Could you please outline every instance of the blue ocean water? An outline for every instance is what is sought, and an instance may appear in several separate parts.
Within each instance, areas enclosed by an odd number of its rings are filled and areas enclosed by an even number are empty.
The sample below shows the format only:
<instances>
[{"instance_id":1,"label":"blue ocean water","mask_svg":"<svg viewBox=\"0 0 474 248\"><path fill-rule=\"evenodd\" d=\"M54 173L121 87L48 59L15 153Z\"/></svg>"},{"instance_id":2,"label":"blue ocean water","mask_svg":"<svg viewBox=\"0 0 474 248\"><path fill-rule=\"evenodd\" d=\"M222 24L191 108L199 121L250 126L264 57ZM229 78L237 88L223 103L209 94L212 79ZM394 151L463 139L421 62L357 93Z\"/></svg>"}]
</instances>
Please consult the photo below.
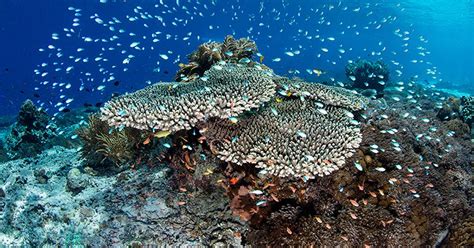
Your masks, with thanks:
<instances>
[{"instance_id":1,"label":"blue ocean water","mask_svg":"<svg viewBox=\"0 0 474 248\"><path fill-rule=\"evenodd\" d=\"M211 40L221 41L226 35L231 34L238 38L248 37L256 41L264 63L281 75L296 76L312 81L325 81L343 84L348 81L344 74L344 67L348 61L360 58L375 60L382 59L390 68L392 82L414 80L425 84L473 95L474 89L474 2L470 0L453 1L441 0L419 1L295 1L281 0L199 1L169 0L153 1L98 1L25 1L1 0L0 5L0 92L0 115L14 115L23 101L29 98L51 113L80 106L85 103L96 104L108 100L113 93L130 92L144 87L149 83L161 81L171 81L181 62L186 62L186 56L202 43ZM323 74L319 76L313 73L313 69L322 70Z\"/></svg>"}]
</instances>

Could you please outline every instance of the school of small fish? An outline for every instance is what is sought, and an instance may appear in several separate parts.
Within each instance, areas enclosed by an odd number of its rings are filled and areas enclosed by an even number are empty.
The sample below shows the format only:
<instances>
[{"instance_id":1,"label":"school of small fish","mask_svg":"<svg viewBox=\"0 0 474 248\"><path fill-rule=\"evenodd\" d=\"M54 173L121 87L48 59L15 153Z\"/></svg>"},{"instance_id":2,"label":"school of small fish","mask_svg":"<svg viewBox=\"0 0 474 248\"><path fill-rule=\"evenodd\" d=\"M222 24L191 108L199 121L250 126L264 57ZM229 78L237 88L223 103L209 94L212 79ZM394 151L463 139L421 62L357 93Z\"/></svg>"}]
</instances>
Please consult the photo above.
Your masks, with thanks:
<instances>
[{"instance_id":1,"label":"school of small fish","mask_svg":"<svg viewBox=\"0 0 474 248\"><path fill-rule=\"evenodd\" d=\"M56 115L72 106L80 96L79 91L105 100L123 78L133 78L145 63L149 65L150 78L138 83L135 87L139 88L152 83L150 79L169 81L170 76L159 74L175 70L191 51L200 44L207 41L220 40L231 30L235 37L247 37L257 42L260 51L258 55L260 62L264 62L278 73L304 77L317 81L319 77L326 77L330 83L343 87L348 82L357 80L354 76L336 79L331 72L343 70L343 66L358 58L367 57L372 60L382 59L391 63L391 70L397 73L390 79L396 84L392 88L401 95L390 97L395 102L405 101L417 105L417 96L412 89L415 80L425 77L434 83L442 80L436 67L429 60L430 53L424 45L429 42L426 37L418 34L412 29L401 29L396 15L380 16L376 11L380 4L366 4L355 6L340 1L334 4L320 4L314 7L307 8L288 0L267 7L262 0L256 8L244 8L236 3L223 5L214 0L209 2L187 1L165 2L161 0L157 3L140 6L128 4L129 13L115 16L110 13L97 13L71 6L68 10L71 16L71 25L51 35L51 44L38 49L47 59L34 70L40 84L34 89L40 93L45 87L58 93L57 99L38 99L37 104ZM372 143L369 148L373 154L383 153L389 148L401 153L404 146L392 138L390 147L382 147ZM400 113L400 118L409 118L429 127L431 121L427 118L420 118L410 113ZM410 65L411 69L415 63L419 71L426 71L425 75L413 74L408 82L403 70ZM336 18L340 14L363 20L363 24L346 23ZM433 140L429 134L436 131L435 127L430 126L426 133L418 134L417 139ZM395 165L396 169L413 173L413 169L402 165ZM155 133L155 138L163 138L169 135L167 130ZM274 42L284 36L292 41L280 45ZM307 134L297 129L295 136L301 139L307 138ZM327 115L323 104L317 103L320 115ZM399 130L392 128L380 133L394 135ZM358 171L365 171L361 164L355 160L354 165ZM364 39L363 44L358 46L353 43L353 39ZM383 75L369 75L380 79L379 83L385 85ZM210 23L204 27L193 25L196 21ZM264 191L256 189L249 194L264 195ZM384 167L375 167L375 171L383 173L388 169ZM240 120L233 115L228 121L235 124ZM381 120L390 118L386 113L376 116ZM257 201L256 206L266 206L266 201ZM164 148L171 148L173 144L163 143ZM398 179L392 178L388 183L395 184ZM351 199L352 206L359 207L358 203ZM347 111L346 116L353 119L354 115ZM403 13L404 8L398 4L397 9ZM215 69L223 68L218 64L214 64ZM376 35L390 32L390 36ZM273 115L279 115L276 110L272 109ZM104 4L111 4L105 0L100 0ZM250 60L238 61L247 64ZM308 162L315 159L307 156ZM412 196L419 197L415 190ZM400 61L402 57L407 58L405 62ZM352 124L360 124L355 119ZM239 138L234 136L232 143ZM306 64L299 61L311 61ZM183 149L192 149L185 145ZM352 219L358 219L354 213ZM149 138L143 142L150 143ZM376 37L392 40L381 40ZM365 120L369 117L362 115Z\"/></svg>"},{"instance_id":2,"label":"school of small fish","mask_svg":"<svg viewBox=\"0 0 474 248\"><path fill-rule=\"evenodd\" d=\"M160 73L175 71L178 66L197 45L210 40L220 40L230 32L237 37L248 37L258 43L260 60L281 74L291 74L310 78L324 76L333 84L344 86L346 79L337 79L330 72L343 71L343 66L357 58L364 57L374 60L381 59L391 63L391 69L397 73L393 80L404 80L403 68L417 64L417 71L426 71L426 77L433 81L442 80L436 67L429 60L430 51L424 46L429 40L412 28L403 29L395 12L389 15L378 15L379 3L367 3L361 4L338 2L322 4L312 3L308 6L289 0L276 1L271 4L264 1L255 1L255 8L244 6L237 1L223 4L215 0L207 1L160 1L140 4L122 3L125 13L98 13L93 9L83 9L72 6L68 8L71 21L69 25L51 35L51 43L37 49L46 59L34 69L38 83L35 89L39 96L46 86L48 91L54 90L59 97L39 98L37 102L42 108L56 114L78 104L79 95L91 95L105 102L114 90L125 91L119 85L121 81L134 80L134 87L141 88L155 81L169 81L171 77ZM144 64L149 66L149 78L136 79L138 71L143 72ZM365 20L357 24L340 20L339 15L344 15L347 20ZM395 10L401 12L406 11L402 5L396 3ZM360 45L354 44L353 39L364 39ZM277 41L285 38L291 40L280 45ZM99 0L103 5L114 4L106 0ZM399 60L406 57L405 63ZM306 70L307 74L299 75Z\"/></svg>"}]
</instances>

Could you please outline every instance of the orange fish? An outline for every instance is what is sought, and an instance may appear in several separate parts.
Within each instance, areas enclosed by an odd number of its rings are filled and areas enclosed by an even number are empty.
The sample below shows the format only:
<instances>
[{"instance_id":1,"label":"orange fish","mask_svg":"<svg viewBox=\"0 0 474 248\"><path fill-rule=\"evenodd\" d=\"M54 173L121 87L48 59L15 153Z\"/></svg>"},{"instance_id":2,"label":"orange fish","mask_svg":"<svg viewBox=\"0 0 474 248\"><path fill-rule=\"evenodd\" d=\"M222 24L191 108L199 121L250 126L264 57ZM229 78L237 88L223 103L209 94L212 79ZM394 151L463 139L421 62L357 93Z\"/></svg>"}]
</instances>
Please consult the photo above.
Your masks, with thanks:
<instances>
[{"instance_id":1,"label":"orange fish","mask_svg":"<svg viewBox=\"0 0 474 248\"><path fill-rule=\"evenodd\" d=\"M351 218L355 220L356 218L357 220L357 217L354 213L350 213Z\"/></svg>"},{"instance_id":2,"label":"orange fish","mask_svg":"<svg viewBox=\"0 0 474 248\"><path fill-rule=\"evenodd\" d=\"M234 185L238 183L239 179L234 177L229 180L229 181L231 185Z\"/></svg>"},{"instance_id":3,"label":"orange fish","mask_svg":"<svg viewBox=\"0 0 474 248\"><path fill-rule=\"evenodd\" d=\"M150 137L148 137L143 143L143 145L146 145L150 143L151 141Z\"/></svg>"},{"instance_id":4,"label":"orange fish","mask_svg":"<svg viewBox=\"0 0 474 248\"><path fill-rule=\"evenodd\" d=\"M353 206L358 207L359 207L359 203L358 205L357 201L351 199L350 201Z\"/></svg>"}]
</instances>

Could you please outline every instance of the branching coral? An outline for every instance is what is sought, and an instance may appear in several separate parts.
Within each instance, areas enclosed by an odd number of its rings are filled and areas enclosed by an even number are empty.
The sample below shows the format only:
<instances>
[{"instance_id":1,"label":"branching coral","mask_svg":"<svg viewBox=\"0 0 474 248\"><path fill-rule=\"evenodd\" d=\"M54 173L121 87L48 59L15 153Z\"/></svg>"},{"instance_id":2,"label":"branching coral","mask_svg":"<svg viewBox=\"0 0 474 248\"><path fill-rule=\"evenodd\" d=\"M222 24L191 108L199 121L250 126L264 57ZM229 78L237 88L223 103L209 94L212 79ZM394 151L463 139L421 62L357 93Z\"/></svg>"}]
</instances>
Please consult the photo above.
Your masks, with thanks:
<instances>
[{"instance_id":1,"label":"branching coral","mask_svg":"<svg viewBox=\"0 0 474 248\"><path fill-rule=\"evenodd\" d=\"M193 63L193 62L198 64L202 69L204 71L208 69L214 64L219 61L223 59L222 47L222 43L212 42L208 42L199 46L197 50L190 54L188 57L189 62Z\"/></svg>"},{"instance_id":2,"label":"branching coral","mask_svg":"<svg viewBox=\"0 0 474 248\"><path fill-rule=\"evenodd\" d=\"M357 60L357 61L347 64L345 70L346 75L353 83L353 87L357 88L366 89L375 89L379 96L383 95L383 91L385 84L389 79L389 72L388 68L384 62L380 61L373 62L365 60Z\"/></svg>"},{"instance_id":3,"label":"branching coral","mask_svg":"<svg viewBox=\"0 0 474 248\"><path fill-rule=\"evenodd\" d=\"M230 64L224 64L215 66L206 72L202 78L186 84L172 83L159 83L133 93L115 98L106 104L102 111L101 119L108 122L110 126L121 127L119 126L131 127L144 130L166 130L172 132L193 127L198 123L212 117L225 118L236 116L245 111L258 107L263 103L269 101L275 92L275 85L271 78L271 73L258 67L252 67Z\"/></svg>"},{"instance_id":4,"label":"branching coral","mask_svg":"<svg viewBox=\"0 0 474 248\"><path fill-rule=\"evenodd\" d=\"M236 40L233 36L229 35L225 39L222 45L222 49L223 53L227 59L232 59L239 60L245 58L250 58L254 55L253 54L257 53L257 48L255 42L245 38L242 38L238 40ZM232 53L227 53L230 52Z\"/></svg>"},{"instance_id":5,"label":"branching coral","mask_svg":"<svg viewBox=\"0 0 474 248\"><path fill-rule=\"evenodd\" d=\"M184 81L186 82L191 81L201 76L215 64L220 61L233 62L238 62L244 59L250 59L257 51L256 43L246 38L242 38L237 40L232 36L228 35L225 39L223 43L213 42L208 42L199 46L197 50L188 55L189 64L180 64L180 68L175 77L175 81Z\"/></svg>"}]
</instances>

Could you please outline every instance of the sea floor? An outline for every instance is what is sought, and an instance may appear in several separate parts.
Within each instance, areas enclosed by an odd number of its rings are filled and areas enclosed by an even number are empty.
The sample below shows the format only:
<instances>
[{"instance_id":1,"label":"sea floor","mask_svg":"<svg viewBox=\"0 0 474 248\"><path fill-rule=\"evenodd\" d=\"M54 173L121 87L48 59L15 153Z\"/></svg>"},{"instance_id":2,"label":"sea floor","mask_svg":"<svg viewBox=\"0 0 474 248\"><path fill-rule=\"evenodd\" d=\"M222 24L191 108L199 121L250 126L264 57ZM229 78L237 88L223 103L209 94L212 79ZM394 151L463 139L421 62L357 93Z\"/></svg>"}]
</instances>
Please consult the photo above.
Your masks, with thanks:
<instances>
[{"instance_id":1,"label":"sea floor","mask_svg":"<svg viewBox=\"0 0 474 248\"><path fill-rule=\"evenodd\" d=\"M54 120L61 135L40 149L27 150L37 153L32 155L17 153L12 160L4 149L0 172L0 244L7 246L82 245L94 247L156 244L160 245L287 246L295 245L338 246L383 245L446 246L472 242L473 214L473 143L470 128L458 118L440 120L440 106L450 98L445 92L437 93L432 89L416 87L410 97L405 93L387 93L384 100L376 100L366 113L366 121L362 124L363 142L355 157L344 168L330 176L306 182L304 186L292 184L297 189L277 195L285 198L268 207L259 207L258 220L245 221L235 213L234 207L240 196L231 193L243 188L229 189L215 182L225 178L217 173L203 173L211 163L216 169L221 166L218 161L198 162L192 170L178 169L170 164L158 163L117 170L98 169L81 158L81 144L74 132L87 119L88 111L79 109ZM0 127L0 140L4 147L12 139L8 137L15 126ZM373 144L381 148L375 152Z\"/></svg>"},{"instance_id":2,"label":"sea floor","mask_svg":"<svg viewBox=\"0 0 474 248\"><path fill-rule=\"evenodd\" d=\"M14 246L51 244L99 246L126 245L138 241L145 244L172 244L176 245L223 244L239 245L242 241L233 235L236 232L243 232L246 225L232 216L228 207L228 201L222 189L209 192L195 191L191 197L186 197L186 205L179 205L178 193L167 183L172 173L167 166L126 171L118 174L106 176L84 171L77 150L60 147L54 147L33 158L27 158L8 162L0 165L0 176L4 189L0 243Z\"/></svg>"}]
</instances>

